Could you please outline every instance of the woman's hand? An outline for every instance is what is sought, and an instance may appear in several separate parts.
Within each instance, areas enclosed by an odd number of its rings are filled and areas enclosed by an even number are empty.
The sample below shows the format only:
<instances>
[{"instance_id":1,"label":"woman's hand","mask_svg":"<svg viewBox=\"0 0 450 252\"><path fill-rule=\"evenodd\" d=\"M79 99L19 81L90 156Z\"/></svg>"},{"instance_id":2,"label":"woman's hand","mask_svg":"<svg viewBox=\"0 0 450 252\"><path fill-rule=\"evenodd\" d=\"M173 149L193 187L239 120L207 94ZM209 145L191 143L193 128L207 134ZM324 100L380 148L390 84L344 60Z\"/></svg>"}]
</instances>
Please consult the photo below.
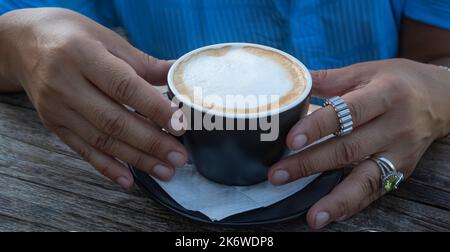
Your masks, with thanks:
<instances>
[{"instance_id":1,"label":"woman's hand","mask_svg":"<svg viewBox=\"0 0 450 252\"><path fill-rule=\"evenodd\" d=\"M433 141L450 133L450 71L439 67L402 59L364 63L340 69L313 72L313 93L320 97L342 96L348 105L352 115L355 129L349 135L335 138L307 149L298 154L289 157L273 165L269 173L270 182L279 185L317 173L347 166L351 163L361 161L343 181L328 195L315 204L308 212L307 221L312 228L321 228L333 221L346 219L363 209L383 194L380 184L380 171L374 161L364 159L371 155L378 154L391 160L399 171L403 173L406 177L410 176L422 155ZM338 131L338 123L336 114L331 105L316 111L300 121L291 130L287 138L287 143L290 148L296 150L308 145L321 138Z\"/></svg>"},{"instance_id":2,"label":"woman's hand","mask_svg":"<svg viewBox=\"0 0 450 252\"><path fill-rule=\"evenodd\" d=\"M118 35L81 15L67 10L59 9L30 9L14 11L1 17L0 37L1 51L7 56L2 61L7 64L0 68L10 81L22 85L38 112L45 126L52 130L67 144L104 175L125 188L130 188L133 183L133 177L129 170L117 160L125 161L152 175L164 180L170 179L173 175L176 167L183 165L187 159L187 154L183 146L173 137L162 130L164 128L174 134L182 133L171 130L169 124L173 111L169 100L150 84L165 84L167 72L172 63L153 58L136 49ZM122 104L133 108L144 116L130 112Z\"/></svg>"}]
</instances>

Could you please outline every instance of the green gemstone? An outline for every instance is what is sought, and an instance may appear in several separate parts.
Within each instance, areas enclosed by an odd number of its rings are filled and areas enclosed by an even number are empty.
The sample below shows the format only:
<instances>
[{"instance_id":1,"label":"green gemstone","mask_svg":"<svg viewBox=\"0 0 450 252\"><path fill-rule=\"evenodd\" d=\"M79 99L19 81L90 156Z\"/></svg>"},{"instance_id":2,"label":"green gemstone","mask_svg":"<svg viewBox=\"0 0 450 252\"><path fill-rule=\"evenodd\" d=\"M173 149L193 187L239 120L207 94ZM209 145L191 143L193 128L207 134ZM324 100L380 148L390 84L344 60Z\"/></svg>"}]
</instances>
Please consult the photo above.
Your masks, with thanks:
<instances>
[{"instance_id":1,"label":"green gemstone","mask_svg":"<svg viewBox=\"0 0 450 252\"><path fill-rule=\"evenodd\" d=\"M397 174L388 174L383 180L383 187L386 192L390 191L396 188L398 184L401 179Z\"/></svg>"}]
</instances>

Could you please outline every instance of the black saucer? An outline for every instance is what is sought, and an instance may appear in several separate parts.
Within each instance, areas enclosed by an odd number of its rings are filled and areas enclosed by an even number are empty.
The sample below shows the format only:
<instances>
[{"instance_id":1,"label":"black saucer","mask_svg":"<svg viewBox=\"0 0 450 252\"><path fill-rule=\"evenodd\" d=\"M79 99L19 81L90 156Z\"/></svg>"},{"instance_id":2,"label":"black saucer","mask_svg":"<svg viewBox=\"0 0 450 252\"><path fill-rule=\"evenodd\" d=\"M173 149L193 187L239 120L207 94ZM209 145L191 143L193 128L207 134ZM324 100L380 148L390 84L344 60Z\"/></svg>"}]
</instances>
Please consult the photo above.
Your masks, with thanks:
<instances>
[{"instance_id":1,"label":"black saucer","mask_svg":"<svg viewBox=\"0 0 450 252\"><path fill-rule=\"evenodd\" d=\"M164 206L181 215L193 220L205 223L220 225L251 225L277 223L296 218L305 214L310 207L321 198L330 192L340 181L343 175L343 171L339 170L324 173L313 181L308 186L291 196L283 200L268 207L256 209L231 216L219 221L211 221L208 217L201 213L188 210L181 206L170 197L158 184L155 180L145 173L130 166L132 172L138 185L144 188L149 194L149 196Z\"/></svg>"}]
</instances>

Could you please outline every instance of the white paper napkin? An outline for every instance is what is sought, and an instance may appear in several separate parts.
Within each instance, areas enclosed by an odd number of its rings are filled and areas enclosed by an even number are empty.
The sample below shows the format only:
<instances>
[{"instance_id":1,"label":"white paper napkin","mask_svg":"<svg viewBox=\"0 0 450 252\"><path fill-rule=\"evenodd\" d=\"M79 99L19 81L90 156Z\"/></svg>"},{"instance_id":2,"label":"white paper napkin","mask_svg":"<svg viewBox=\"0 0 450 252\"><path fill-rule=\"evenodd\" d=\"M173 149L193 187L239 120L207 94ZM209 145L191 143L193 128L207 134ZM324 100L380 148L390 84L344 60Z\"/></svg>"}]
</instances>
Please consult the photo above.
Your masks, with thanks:
<instances>
[{"instance_id":1,"label":"white paper napkin","mask_svg":"<svg viewBox=\"0 0 450 252\"><path fill-rule=\"evenodd\" d=\"M272 186L269 182L265 182L251 186L228 186L215 183L205 178L199 174L193 165L186 165L185 167L177 169L176 176L169 182L155 181L180 205L189 210L201 212L213 221L218 221L233 215L262 207L267 207L292 195L305 187L315 179L319 174L304 178L282 186Z\"/></svg>"}]
</instances>

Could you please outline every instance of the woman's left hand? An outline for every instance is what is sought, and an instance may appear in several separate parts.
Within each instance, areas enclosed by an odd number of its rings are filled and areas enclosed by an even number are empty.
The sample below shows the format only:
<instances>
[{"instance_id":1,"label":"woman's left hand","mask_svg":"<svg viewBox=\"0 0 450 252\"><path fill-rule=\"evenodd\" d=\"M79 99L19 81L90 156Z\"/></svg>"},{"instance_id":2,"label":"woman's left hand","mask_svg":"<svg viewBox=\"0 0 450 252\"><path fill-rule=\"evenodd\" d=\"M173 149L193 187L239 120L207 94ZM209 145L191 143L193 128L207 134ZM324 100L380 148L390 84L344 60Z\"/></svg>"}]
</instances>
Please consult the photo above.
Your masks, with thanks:
<instances>
[{"instance_id":1,"label":"woman's left hand","mask_svg":"<svg viewBox=\"0 0 450 252\"><path fill-rule=\"evenodd\" d=\"M307 213L307 221L312 228L321 228L334 221L348 218L365 208L384 193L380 184L381 172L374 161L366 160L369 155L381 155L393 162L397 170L401 172L407 177L411 175L420 158L433 141L450 133L450 71L439 67L403 59L390 60L364 63L353 65L346 68L313 72L313 94L319 97L341 96L348 105L352 115L354 124L354 132L342 137L336 137L282 160L274 165L269 172L269 180L277 186L300 178L334 169L345 167L352 163L361 161L343 181L329 194L316 203ZM336 113L330 105L316 111L299 121L291 130L287 138L287 145L293 150L299 149L337 131L339 126Z\"/></svg>"}]
</instances>

